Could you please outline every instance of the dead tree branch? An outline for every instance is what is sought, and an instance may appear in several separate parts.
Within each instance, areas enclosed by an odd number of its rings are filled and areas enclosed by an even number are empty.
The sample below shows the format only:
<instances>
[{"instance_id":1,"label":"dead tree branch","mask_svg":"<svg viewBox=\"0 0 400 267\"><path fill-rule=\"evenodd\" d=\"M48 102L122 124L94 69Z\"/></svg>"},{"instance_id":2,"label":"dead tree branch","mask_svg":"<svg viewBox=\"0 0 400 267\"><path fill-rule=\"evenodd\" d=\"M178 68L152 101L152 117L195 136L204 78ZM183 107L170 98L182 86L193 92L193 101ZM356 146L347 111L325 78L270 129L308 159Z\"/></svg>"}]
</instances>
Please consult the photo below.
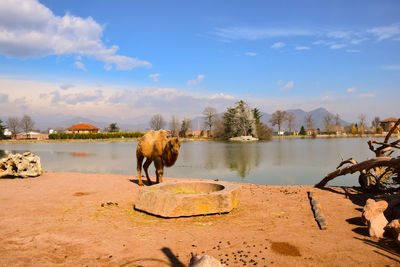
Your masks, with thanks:
<instances>
[{"instance_id":1,"label":"dead tree branch","mask_svg":"<svg viewBox=\"0 0 400 267\"><path fill-rule=\"evenodd\" d=\"M400 173L400 157L395 158L385 157L376 157L356 164L352 164L341 169L340 168L335 171L328 174L317 184L314 186L320 188L325 186L329 181L339 176L350 174L360 171L368 170L372 168L381 167L390 167L396 169Z\"/></svg>"}]
</instances>

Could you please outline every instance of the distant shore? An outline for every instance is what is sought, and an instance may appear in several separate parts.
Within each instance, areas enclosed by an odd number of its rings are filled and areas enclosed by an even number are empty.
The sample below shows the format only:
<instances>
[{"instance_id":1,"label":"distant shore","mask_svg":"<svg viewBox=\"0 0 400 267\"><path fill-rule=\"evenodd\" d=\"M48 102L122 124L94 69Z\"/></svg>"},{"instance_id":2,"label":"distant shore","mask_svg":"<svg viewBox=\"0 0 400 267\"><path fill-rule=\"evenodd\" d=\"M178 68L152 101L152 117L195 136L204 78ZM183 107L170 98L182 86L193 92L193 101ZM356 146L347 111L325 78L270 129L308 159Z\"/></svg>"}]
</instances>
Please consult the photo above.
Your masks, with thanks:
<instances>
[{"instance_id":1,"label":"distant shore","mask_svg":"<svg viewBox=\"0 0 400 267\"><path fill-rule=\"evenodd\" d=\"M4 140L0 140L0 144L16 144L39 143L75 143L98 142L135 142L141 139L139 138L109 138L105 139L53 139L25 140L21 139L17 140L11 139ZM293 139L291 138L299 139L303 139L324 138L328 139L333 138L382 138L386 136L386 133L382 134L366 134L361 136L359 135L319 135L315 136L307 135L302 136L298 135L291 135L273 136L272 139ZM195 137L193 138L180 138L183 142L190 141L216 141L211 138L203 137ZM400 138L400 134L393 134L392 137Z\"/></svg>"}]
</instances>

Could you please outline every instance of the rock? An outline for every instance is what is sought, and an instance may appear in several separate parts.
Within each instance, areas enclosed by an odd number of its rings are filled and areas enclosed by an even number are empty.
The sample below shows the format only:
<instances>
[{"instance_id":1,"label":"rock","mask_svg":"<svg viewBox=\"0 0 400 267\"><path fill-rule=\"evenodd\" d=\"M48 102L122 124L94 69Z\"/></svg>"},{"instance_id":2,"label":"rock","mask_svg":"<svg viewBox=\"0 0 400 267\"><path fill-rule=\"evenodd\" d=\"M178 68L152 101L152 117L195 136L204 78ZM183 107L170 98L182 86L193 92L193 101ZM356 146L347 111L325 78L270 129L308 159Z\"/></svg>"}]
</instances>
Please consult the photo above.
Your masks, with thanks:
<instances>
[{"instance_id":1,"label":"rock","mask_svg":"<svg viewBox=\"0 0 400 267\"><path fill-rule=\"evenodd\" d=\"M363 218L367 221L369 233L370 236L376 238L382 238L385 230L384 229L388 222L386 218L383 213L386 209L388 207L388 203L385 201L380 201L376 202L376 201L372 199L368 199L363 209Z\"/></svg>"},{"instance_id":2,"label":"rock","mask_svg":"<svg viewBox=\"0 0 400 267\"><path fill-rule=\"evenodd\" d=\"M400 246L400 220L398 219L394 219L396 220L392 220L385 228L385 230L388 230L392 235L395 239L396 244Z\"/></svg>"},{"instance_id":3,"label":"rock","mask_svg":"<svg viewBox=\"0 0 400 267\"><path fill-rule=\"evenodd\" d=\"M8 157L0 160L0 178L11 178L18 177L22 178L31 177L35 177L41 175L43 172L40 159L38 156L30 152L26 152L22 154L9 154Z\"/></svg>"},{"instance_id":4,"label":"rock","mask_svg":"<svg viewBox=\"0 0 400 267\"><path fill-rule=\"evenodd\" d=\"M199 256L193 256L191 260L190 261L190 265L189 263L188 267L222 267L222 265L218 260L213 257L208 255L205 255L201 257Z\"/></svg>"},{"instance_id":5,"label":"rock","mask_svg":"<svg viewBox=\"0 0 400 267\"><path fill-rule=\"evenodd\" d=\"M221 181L199 181L181 180L179 181L169 181L150 186L140 187L137 198L135 202L135 209L166 218L202 215L222 213L226 213L237 207L239 199L240 187L232 183Z\"/></svg>"}]
</instances>

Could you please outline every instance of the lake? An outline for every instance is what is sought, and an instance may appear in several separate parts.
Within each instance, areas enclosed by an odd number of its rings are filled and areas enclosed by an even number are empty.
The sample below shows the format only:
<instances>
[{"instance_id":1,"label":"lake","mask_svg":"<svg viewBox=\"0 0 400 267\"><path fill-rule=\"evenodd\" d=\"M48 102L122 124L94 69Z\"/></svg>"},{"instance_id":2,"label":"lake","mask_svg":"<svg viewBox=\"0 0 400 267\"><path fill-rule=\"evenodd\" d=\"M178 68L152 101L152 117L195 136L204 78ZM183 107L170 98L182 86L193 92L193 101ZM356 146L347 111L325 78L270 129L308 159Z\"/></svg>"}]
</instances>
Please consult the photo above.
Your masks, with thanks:
<instances>
[{"instance_id":1,"label":"lake","mask_svg":"<svg viewBox=\"0 0 400 267\"><path fill-rule=\"evenodd\" d=\"M340 161L340 153L345 158L352 157L358 161L375 156L368 148L367 142L370 138L318 138L314 139L286 138L276 138L269 142L236 143L230 142L197 141L183 142L178 160L173 167L164 169L164 177L186 177L216 179L258 184L279 185L312 185L318 182L329 172L334 171ZM122 174L136 176L136 150L137 142L84 142L82 143L42 143L20 144L0 144L0 156L4 157L9 153L22 153L26 151L30 151L40 156L44 171L63 172L105 173ZM358 174L339 177L332 181L330 185L358 185ZM153 163L149 170L149 175L154 176Z\"/></svg>"}]
</instances>

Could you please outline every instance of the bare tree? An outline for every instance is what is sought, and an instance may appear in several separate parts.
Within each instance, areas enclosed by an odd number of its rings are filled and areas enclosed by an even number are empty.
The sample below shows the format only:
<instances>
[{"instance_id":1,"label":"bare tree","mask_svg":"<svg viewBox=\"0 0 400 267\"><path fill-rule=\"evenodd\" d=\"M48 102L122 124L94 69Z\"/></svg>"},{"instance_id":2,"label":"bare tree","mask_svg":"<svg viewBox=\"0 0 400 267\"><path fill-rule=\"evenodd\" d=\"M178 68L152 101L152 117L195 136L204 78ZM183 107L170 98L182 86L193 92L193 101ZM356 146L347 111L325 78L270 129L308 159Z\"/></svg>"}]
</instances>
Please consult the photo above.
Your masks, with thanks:
<instances>
[{"instance_id":1,"label":"bare tree","mask_svg":"<svg viewBox=\"0 0 400 267\"><path fill-rule=\"evenodd\" d=\"M212 128L214 125L216 120L217 114L217 112L215 108L211 107L206 107L203 112L204 118L204 122L205 126L208 130L207 131L207 135L208 137L212 136Z\"/></svg>"},{"instance_id":2,"label":"bare tree","mask_svg":"<svg viewBox=\"0 0 400 267\"><path fill-rule=\"evenodd\" d=\"M159 130L164 128L165 124L165 122L161 114L156 114L151 118L150 123L150 125L151 129L155 130Z\"/></svg>"},{"instance_id":3,"label":"bare tree","mask_svg":"<svg viewBox=\"0 0 400 267\"><path fill-rule=\"evenodd\" d=\"M341 126L340 115L338 114L336 114L334 119L335 119L336 132L339 132L339 130Z\"/></svg>"},{"instance_id":4,"label":"bare tree","mask_svg":"<svg viewBox=\"0 0 400 267\"><path fill-rule=\"evenodd\" d=\"M287 113L285 111L277 110L272 114L272 118L270 120L270 124L271 122L272 126L278 125L278 133L281 132L281 128L282 124L286 119L287 121Z\"/></svg>"},{"instance_id":5,"label":"bare tree","mask_svg":"<svg viewBox=\"0 0 400 267\"><path fill-rule=\"evenodd\" d=\"M363 112L358 118L360 119L360 127L359 125L360 133L363 134L364 132L364 130L366 126L366 116Z\"/></svg>"},{"instance_id":6,"label":"bare tree","mask_svg":"<svg viewBox=\"0 0 400 267\"><path fill-rule=\"evenodd\" d=\"M174 115L173 114L171 119L170 126L171 135L174 137L178 136L179 132L179 119Z\"/></svg>"},{"instance_id":7,"label":"bare tree","mask_svg":"<svg viewBox=\"0 0 400 267\"><path fill-rule=\"evenodd\" d=\"M20 122L18 118L19 117L9 117L6 123L6 125L9 130L12 134L12 138L15 138L18 131L19 131L20 127Z\"/></svg>"},{"instance_id":8,"label":"bare tree","mask_svg":"<svg viewBox=\"0 0 400 267\"><path fill-rule=\"evenodd\" d=\"M291 134L293 129L294 131L294 126L296 117L292 112L288 112L290 113L287 113L287 119L289 131Z\"/></svg>"},{"instance_id":9,"label":"bare tree","mask_svg":"<svg viewBox=\"0 0 400 267\"><path fill-rule=\"evenodd\" d=\"M192 121L190 119L186 118L184 118L181 125L180 134L181 137L186 137L186 132L190 130L192 130L193 126L192 128Z\"/></svg>"},{"instance_id":10,"label":"bare tree","mask_svg":"<svg viewBox=\"0 0 400 267\"><path fill-rule=\"evenodd\" d=\"M313 129L314 127L314 121L312 117L312 114L307 114L305 118L306 125L307 129Z\"/></svg>"},{"instance_id":11,"label":"bare tree","mask_svg":"<svg viewBox=\"0 0 400 267\"><path fill-rule=\"evenodd\" d=\"M333 118L331 114L327 113L329 114L326 114L323 118L324 125L326 130L328 133L332 131L332 122Z\"/></svg>"},{"instance_id":12,"label":"bare tree","mask_svg":"<svg viewBox=\"0 0 400 267\"><path fill-rule=\"evenodd\" d=\"M373 121L372 122L372 127L376 127L374 128L377 129L379 128L380 121L381 121L379 117L375 117Z\"/></svg>"},{"instance_id":13,"label":"bare tree","mask_svg":"<svg viewBox=\"0 0 400 267\"><path fill-rule=\"evenodd\" d=\"M24 115L21 120L20 122L20 126L21 128L25 133L27 138L29 138L29 132L31 132L32 131L34 126L34 122L30 116L28 115Z\"/></svg>"}]
</instances>

